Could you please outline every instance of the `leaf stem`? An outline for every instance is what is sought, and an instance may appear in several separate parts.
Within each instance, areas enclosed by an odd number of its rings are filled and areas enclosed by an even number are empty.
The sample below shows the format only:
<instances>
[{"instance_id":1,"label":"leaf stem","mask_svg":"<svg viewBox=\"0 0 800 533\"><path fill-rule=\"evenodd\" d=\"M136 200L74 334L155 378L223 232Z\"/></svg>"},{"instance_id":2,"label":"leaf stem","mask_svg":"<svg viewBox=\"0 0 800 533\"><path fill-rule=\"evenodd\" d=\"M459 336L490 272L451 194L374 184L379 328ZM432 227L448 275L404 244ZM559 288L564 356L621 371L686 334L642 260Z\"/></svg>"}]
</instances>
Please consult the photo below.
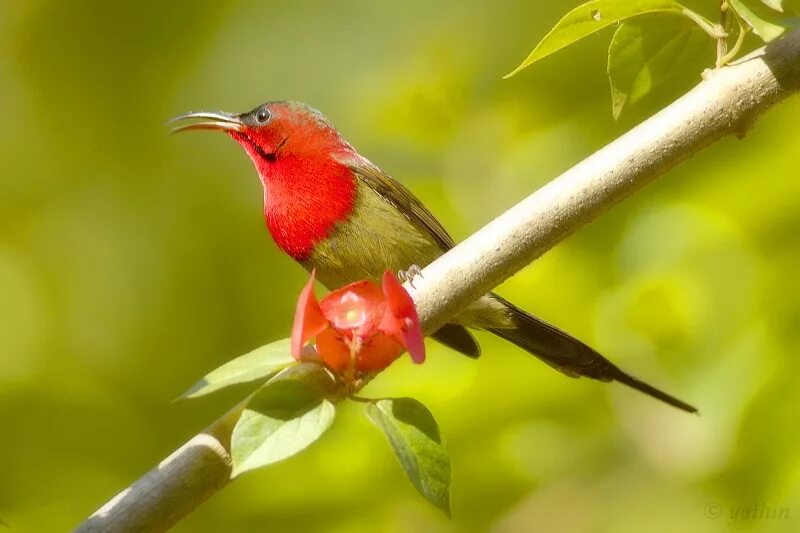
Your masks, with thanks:
<instances>
[{"instance_id":1,"label":"leaf stem","mask_svg":"<svg viewBox=\"0 0 800 533\"><path fill-rule=\"evenodd\" d=\"M355 395L350 395L349 398L353 401L361 403L368 403L370 404L375 402L376 400Z\"/></svg>"},{"instance_id":2,"label":"leaf stem","mask_svg":"<svg viewBox=\"0 0 800 533\"><path fill-rule=\"evenodd\" d=\"M718 67L726 65L737 56L745 39L746 35L749 31L749 27L743 24L739 16L734 12L736 21L738 25L739 29L736 41L733 46L720 60Z\"/></svg>"},{"instance_id":3,"label":"leaf stem","mask_svg":"<svg viewBox=\"0 0 800 533\"><path fill-rule=\"evenodd\" d=\"M727 55L728 51L727 44L727 30L729 5L727 0L720 0L720 21L719 26L724 34L717 37L717 52L716 67L719 68L725 64L724 59Z\"/></svg>"},{"instance_id":4,"label":"leaf stem","mask_svg":"<svg viewBox=\"0 0 800 533\"><path fill-rule=\"evenodd\" d=\"M682 10L682 14L694 22L706 33L714 40L721 38L727 37L727 34L724 29L717 24L715 24L701 15L690 9L684 7Z\"/></svg>"}]
</instances>

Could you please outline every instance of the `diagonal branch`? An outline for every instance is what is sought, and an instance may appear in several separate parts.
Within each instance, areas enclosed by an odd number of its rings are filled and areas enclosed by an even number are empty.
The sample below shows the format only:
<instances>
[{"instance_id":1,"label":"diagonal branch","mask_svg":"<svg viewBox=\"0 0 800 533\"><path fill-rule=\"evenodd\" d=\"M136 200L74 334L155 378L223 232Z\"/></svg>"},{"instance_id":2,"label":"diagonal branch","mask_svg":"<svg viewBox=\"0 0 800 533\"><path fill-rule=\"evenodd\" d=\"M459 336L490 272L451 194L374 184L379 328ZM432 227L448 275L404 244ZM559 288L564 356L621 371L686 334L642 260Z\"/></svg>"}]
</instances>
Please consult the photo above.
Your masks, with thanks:
<instances>
[{"instance_id":1,"label":"diagonal branch","mask_svg":"<svg viewBox=\"0 0 800 533\"><path fill-rule=\"evenodd\" d=\"M800 30L795 30L785 38L758 50L729 67L706 71L703 82L672 104L567 171L498 217L423 270L423 279L415 279L416 293L411 292L417 304L420 319L427 332L433 331L453 317L468 304L501 283L565 238L656 178L713 142L731 134L742 137L761 113L800 88Z\"/></svg>"},{"instance_id":2,"label":"diagonal branch","mask_svg":"<svg viewBox=\"0 0 800 533\"><path fill-rule=\"evenodd\" d=\"M423 270L423 277L414 280L416 289L409 289L414 297L424 329L428 332L434 331L479 297L499 284L577 230L676 165L713 142L731 134L742 136L760 114L800 88L800 30L795 30L782 39L756 51L733 65L706 73L704 81L680 99L566 172L503 214ZM228 483L230 474L229 435L237 414L234 410L185 444L143 477L106 504L78 528L78 532L101 532L165 531Z\"/></svg>"}]
</instances>

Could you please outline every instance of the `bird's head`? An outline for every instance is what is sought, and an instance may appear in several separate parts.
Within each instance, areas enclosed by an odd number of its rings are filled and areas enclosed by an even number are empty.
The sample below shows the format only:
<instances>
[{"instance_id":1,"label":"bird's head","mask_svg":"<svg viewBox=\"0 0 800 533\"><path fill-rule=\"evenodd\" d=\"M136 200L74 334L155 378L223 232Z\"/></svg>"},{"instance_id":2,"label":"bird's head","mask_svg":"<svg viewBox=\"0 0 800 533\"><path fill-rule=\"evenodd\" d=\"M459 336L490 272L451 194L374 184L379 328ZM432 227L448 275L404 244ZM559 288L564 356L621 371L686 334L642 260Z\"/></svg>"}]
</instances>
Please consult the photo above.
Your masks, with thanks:
<instances>
[{"instance_id":1,"label":"bird's head","mask_svg":"<svg viewBox=\"0 0 800 533\"><path fill-rule=\"evenodd\" d=\"M318 110L298 102L268 102L246 113L236 114L221 112L190 112L174 118L171 122L177 123L172 132L203 129L224 131L243 147L256 167L264 189L264 208L267 224L273 237L282 249L298 260L306 260L315 245L330 234L337 223L347 218L354 208L357 185L355 175L347 164L363 160L354 149Z\"/></svg>"},{"instance_id":2,"label":"bird's head","mask_svg":"<svg viewBox=\"0 0 800 533\"><path fill-rule=\"evenodd\" d=\"M215 111L190 112L173 118L169 123L175 123L172 133L190 130L216 130L226 132L244 148L256 167L262 179L266 182L273 176L283 174L282 170L288 170L298 165L308 166L334 156L353 152L352 146L344 140L336 129L321 112L303 103L290 101L274 101L260 105L248 112L237 114Z\"/></svg>"}]
</instances>

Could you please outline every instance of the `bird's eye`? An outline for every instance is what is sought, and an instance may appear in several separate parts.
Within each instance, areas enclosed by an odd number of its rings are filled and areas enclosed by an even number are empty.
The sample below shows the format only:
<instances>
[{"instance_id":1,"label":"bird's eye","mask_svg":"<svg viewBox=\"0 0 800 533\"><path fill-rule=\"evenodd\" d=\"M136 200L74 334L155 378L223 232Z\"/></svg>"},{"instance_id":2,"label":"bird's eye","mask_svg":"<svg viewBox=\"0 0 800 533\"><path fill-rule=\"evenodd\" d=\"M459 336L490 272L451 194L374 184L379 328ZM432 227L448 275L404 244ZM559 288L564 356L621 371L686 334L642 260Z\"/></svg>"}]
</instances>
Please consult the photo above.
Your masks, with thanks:
<instances>
[{"instance_id":1,"label":"bird's eye","mask_svg":"<svg viewBox=\"0 0 800 533\"><path fill-rule=\"evenodd\" d=\"M265 123L269 120L270 116L270 111L266 108L261 108L256 112L255 117L256 121L261 124Z\"/></svg>"}]
</instances>

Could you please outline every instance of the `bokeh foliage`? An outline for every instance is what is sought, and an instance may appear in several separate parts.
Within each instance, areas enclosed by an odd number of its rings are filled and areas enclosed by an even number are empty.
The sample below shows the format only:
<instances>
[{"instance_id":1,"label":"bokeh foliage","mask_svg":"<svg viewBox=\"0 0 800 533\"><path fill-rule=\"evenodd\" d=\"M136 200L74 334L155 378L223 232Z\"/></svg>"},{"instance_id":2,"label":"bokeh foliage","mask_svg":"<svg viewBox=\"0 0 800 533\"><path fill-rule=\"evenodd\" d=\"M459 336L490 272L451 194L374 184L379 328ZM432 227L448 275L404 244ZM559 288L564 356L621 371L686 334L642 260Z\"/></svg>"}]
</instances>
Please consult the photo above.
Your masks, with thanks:
<instances>
[{"instance_id":1,"label":"bokeh foliage","mask_svg":"<svg viewBox=\"0 0 800 533\"><path fill-rule=\"evenodd\" d=\"M233 394L171 405L170 401L204 373L235 356L289 333L295 299L307 274L276 251L262 223L260 185L240 149L218 134L166 137L163 121L175 113L202 108L246 110L267 99L298 99L321 108L362 152L412 188L459 239L664 104L666 95L656 92L614 122L609 115L605 60L608 32L588 38L505 82L500 79L575 2L469 1L139 2L4 0L0 4L0 221L0 517L16 531L66 531L237 400ZM622 366L701 407L702 417L689 417L621 387L567 379L503 342L482 335L485 356L475 363L430 343L429 360L421 367L402 359L364 391L373 396L413 396L433 410L453 459L452 523L416 495L360 409L345 409L321 442L287 463L242 476L178 527L177 531L532 531L726 531L731 511L761 504L790 510L789 520L741 519L734 526L745 531L796 531L800 510L798 346L800 342L800 190L798 175L800 100L794 99L768 113L742 142L732 138L709 148L572 238L499 288L503 294L597 346ZM665 91L675 96L700 78L688 67ZM714 503L722 508L721 518L707 517Z\"/></svg>"}]
</instances>

